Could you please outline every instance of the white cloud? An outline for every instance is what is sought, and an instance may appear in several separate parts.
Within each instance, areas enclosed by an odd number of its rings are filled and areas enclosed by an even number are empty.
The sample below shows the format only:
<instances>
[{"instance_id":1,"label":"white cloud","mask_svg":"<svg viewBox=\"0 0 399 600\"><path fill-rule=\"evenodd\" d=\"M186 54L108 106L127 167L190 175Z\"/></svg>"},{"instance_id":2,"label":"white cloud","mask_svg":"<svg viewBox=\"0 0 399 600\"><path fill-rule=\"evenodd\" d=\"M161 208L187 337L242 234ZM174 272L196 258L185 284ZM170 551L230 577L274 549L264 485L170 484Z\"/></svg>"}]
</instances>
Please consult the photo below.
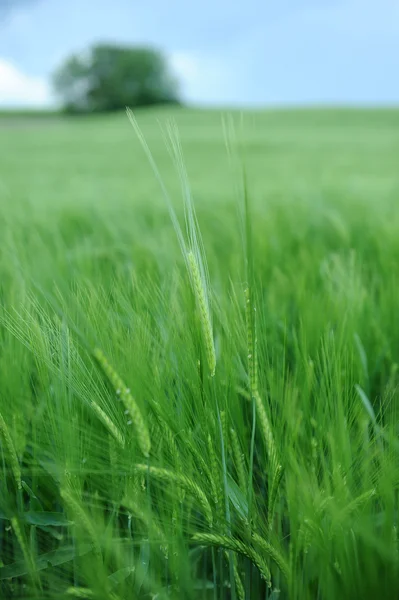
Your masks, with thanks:
<instances>
[{"instance_id":1,"label":"white cloud","mask_svg":"<svg viewBox=\"0 0 399 600\"><path fill-rule=\"evenodd\" d=\"M186 52L174 52L169 55L169 63L172 70L180 81L184 98L189 101L211 103L223 101L229 96L229 89L234 81L231 76L230 65L216 57L212 57Z\"/></svg>"},{"instance_id":2,"label":"white cloud","mask_svg":"<svg viewBox=\"0 0 399 600\"><path fill-rule=\"evenodd\" d=\"M0 58L0 106L10 108L16 107L39 108L51 106L54 103L49 83L43 78L30 76L22 72L13 64L4 59Z\"/></svg>"}]
</instances>

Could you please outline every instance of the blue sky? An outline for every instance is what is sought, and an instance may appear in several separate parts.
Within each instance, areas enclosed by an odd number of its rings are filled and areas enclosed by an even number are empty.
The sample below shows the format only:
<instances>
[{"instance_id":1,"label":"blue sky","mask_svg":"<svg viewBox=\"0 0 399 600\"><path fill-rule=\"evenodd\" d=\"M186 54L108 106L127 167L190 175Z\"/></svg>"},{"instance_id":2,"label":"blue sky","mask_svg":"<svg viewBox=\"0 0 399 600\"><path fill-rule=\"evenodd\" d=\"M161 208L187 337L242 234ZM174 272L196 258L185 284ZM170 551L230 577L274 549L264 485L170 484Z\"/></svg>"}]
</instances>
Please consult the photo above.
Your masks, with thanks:
<instances>
[{"instance_id":1,"label":"blue sky","mask_svg":"<svg viewBox=\"0 0 399 600\"><path fill-rule=\"evenodd\" d=\"M69 0L0 0L0 106L44 106L54 102L49 81L51 72L71 52L83 50L94 42L101 41L155 45L164 51L180 80L185 98L195 104L242 105L317 104L399 104L399 0L200 0Z\"/></svg>"}]
</instances>

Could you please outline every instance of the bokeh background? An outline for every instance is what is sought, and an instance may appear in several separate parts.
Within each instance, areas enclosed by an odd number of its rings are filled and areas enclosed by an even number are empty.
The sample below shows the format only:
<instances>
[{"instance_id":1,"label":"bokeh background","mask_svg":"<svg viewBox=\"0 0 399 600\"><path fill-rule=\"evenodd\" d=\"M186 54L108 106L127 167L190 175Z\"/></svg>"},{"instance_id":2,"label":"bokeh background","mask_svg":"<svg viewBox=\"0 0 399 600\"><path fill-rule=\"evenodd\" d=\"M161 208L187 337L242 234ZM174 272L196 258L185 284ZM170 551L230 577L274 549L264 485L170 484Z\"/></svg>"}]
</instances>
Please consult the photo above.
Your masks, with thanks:
<instances>
[{"instance_id":1,"label":"bokeh background","mask_svg":"<svg viewBox=\"0 0 399 600\"><path fill-rule=\"evenodd\" d=\"M53 107L56 101L50 82L51 74L70 53L84 50L96 42L154 46L162 50L180 81L184 100L197 105L245 106L313 104L392 104L398 101L399 85L397 74L399 66L399 6L397 0L283 0L279 2L248 0L244 3L224 0L196 2L152 0L148 2L121 0L111 3L106 0L69 0L2 0L0 7L0 107Z\"/></svg>"}]
</instances>

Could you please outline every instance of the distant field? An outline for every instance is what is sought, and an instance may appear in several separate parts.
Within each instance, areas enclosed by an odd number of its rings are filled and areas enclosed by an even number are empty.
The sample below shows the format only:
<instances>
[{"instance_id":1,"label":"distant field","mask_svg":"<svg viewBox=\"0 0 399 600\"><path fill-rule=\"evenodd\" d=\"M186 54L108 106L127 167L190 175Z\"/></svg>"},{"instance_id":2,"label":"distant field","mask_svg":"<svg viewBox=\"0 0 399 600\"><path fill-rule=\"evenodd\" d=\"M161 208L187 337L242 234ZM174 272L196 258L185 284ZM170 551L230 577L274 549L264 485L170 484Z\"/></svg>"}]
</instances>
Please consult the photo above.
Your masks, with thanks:
<instances>
[{"instance_id":1,"label":"distant field","mask_svg":"<svg viewBox=\"0 0 399 600\"><path fill-rule=\"evenodd\" d=\"M203 245L193 220L188 219L188 245L180 248L160 185L126 116L66 118L58 115L0 115L0 475L5 483L0 485L0 596L8 598L88 598L277 599L394 598L399 596L398 498L399 272L399 110L309 110L230 113L241 151L229 161L220 111L172 110L138 111L137 118L186 235L181 182L161 131L171 117L177 124Z\"/></svg>"}]
</instances>

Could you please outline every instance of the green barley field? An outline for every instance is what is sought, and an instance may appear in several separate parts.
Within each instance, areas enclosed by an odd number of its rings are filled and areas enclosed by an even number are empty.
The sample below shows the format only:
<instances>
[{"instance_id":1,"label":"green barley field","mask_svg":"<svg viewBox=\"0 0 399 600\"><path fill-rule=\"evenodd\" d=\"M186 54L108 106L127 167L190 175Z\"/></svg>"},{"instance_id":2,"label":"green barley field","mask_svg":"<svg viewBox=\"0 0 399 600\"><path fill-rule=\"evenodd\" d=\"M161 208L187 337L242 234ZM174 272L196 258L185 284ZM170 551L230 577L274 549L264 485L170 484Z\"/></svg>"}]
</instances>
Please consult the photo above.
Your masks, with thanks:
<instances>
[{"instance_id":1,"label":"green barley field","mask_svg":"<svg viewBox=\"0 0 399 600\"><path fill-rule=\"evenodd\" d=\"M68 119L54 116L0 116L0 598L132 600L322 600L399 597L398 495L399 491L399 110L314 110L235 113L181 109L137 112L134 128L126 115Z\"/></svg>"}]
</instances>

